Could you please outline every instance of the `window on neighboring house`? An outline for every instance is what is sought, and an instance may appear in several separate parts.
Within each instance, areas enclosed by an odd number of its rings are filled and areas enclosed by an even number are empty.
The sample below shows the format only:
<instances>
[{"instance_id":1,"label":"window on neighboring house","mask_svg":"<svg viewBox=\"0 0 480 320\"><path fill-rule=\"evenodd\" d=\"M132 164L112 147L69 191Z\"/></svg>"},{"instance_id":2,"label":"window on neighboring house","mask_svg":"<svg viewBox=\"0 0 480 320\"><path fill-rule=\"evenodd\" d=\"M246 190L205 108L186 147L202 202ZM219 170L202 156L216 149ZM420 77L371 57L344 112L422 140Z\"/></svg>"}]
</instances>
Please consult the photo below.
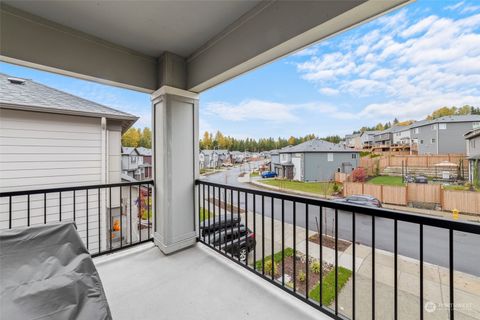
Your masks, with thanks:
<instances>
[{"instance_id":1,"label":"window on neighboring house","mask_svg":"<svg viewBox=\"0 0 480 320\"><path fill-rule=\"evenodd\" d=\"M415 128L414 131L415 134L418 134L419 132L419 128Z\"/></svg>"},{"instance_id":2,"label":"window on neighboring house","mask_svg":"<svg viewBox=\"0 0 480 320\"><path fill-rule=\"evenodd\" d=\"M445 123L440 123L439 125L439 129L442 130L448 129L447 128L447 124Z\"/></svg>"},{"instance_id":3,"label":"window on neighboring house","mask_svg":"<svg viewBox=\"0 0 480 320\"><path fill-rule=\"evenodd\" d=\"M475 129L476 129L480 128L480 122L473 122L472 128Z\"/></svg>"},{"instance_id":4,"label":"window on neighboring house","mask_svg":"<svg viewBox=\"0 0 480 320\"><path fill-rule=\"evenodd\" d=\"M432 138L431 141L431 143L436 143L436 139L434 138Z\"/></svg>"},{"instance_id":5,"label":"window on neighboring house","mask_svg":"<svg viewBox=\"0 0 480 320\"><path fill-rule=\"evenodd\" d=\"M431 126L431 130L436 130L437 128L437 124L432 124Z\"/></svg>"},{"instance_id":6,"label":"window on neighboring house","mask_svg":"<svg viewBox=\"0 0 480 320\"><path fill-rule=\"evenodd\" d=\"M420 140L420 144L423 144L424 142L424 140Z\"/></svg>"},{"instance_id":7,"label":"window on neighboring house","mask_svg":"<svg viewBox=\"0 0 480 320\"><path fill-rule=\"evenodd\" d=\"M333 156L334 158L333 153L328 153L327 156L327 161L332 162L333 160Z\"/></svg>"},{"instance_id":8,"label":"window on neighboring house","mask_svg":"<svg viewBox=\"0 0 480 320\"><path fill-rule=\"evenodd\" d=\"M356 159L356 154L352 154L352 159Z\"/></svg>"},{"instance_id":9,"label":"window on neighboring house","mask_svg":"<svg viewBox=\"0 0 480 320\"><path fill-rule=\"evenodd\" d=\"M131 163L135 163L136 161L136 157L132 156L131 157Z\"/></svg>"}]
</instances>

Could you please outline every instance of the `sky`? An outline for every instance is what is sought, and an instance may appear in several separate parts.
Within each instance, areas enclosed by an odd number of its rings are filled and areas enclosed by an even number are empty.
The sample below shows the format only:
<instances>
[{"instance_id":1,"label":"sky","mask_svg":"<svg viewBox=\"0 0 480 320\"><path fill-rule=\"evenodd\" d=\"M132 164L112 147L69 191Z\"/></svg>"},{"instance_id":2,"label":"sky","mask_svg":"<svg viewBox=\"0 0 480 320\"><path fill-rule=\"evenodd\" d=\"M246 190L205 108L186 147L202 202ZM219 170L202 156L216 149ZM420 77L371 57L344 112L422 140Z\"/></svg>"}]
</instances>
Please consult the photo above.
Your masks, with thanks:
<instances>
[{"instance_id":1,"label":"sky","mask_svg":"<svg viewBox=\"0 0 480 320\"><path fill-rule=\"evenodd\" d=\"M321 137L329 135L344 135L362 127L393 120L420 120L437 108L444 106L480 105L480 1L453 1L419 0L414 3L357 27L325 40L203 92L200 96L200 135L206 130L213 132L219 130L225 134L240 138L282 137L301 136L312 133ZM150 126L150 97L145 94L12 65L0 62L0 72L19 77L31 79L70 93L140 116L135 126L140 127Z\"/></svg>"}]
</instances>

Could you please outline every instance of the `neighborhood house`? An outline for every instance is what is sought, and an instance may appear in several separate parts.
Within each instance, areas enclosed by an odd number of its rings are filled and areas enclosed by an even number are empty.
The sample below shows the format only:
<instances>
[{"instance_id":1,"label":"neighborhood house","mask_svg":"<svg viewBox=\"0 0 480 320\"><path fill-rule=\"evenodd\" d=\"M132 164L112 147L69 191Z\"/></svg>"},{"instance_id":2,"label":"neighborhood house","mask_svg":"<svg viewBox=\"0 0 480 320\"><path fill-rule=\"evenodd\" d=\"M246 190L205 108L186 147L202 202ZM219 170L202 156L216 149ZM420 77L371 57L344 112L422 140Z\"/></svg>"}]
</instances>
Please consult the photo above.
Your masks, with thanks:
<instances>
[{"instance_id":1,"label":"neighborhood house","mask_svg":"<svg viewBox=\"0 0 480 320\"><path fill-rule=\"evenodd\" d=\"M469 162L469 182L474 183L476 178L478 184L480 169L480 128L477 129L470 131L465 134L467 155L467 158Z\"/></svg>"},{"instance_id":2,"label":"neighborhood house","mask_svg":"<svg viewBox=\"0 0 480 320\"><path fill-rule=\"evenodd\" d=\"M358 166L359 156L359 151L352 150L340 144L335 144L319 139L313 139L295 146L290 146L283 148L278 151L278 162L274 162L274 156L272 153L272 162L273 170L277 173L278 177L288 179L308 182L309 181L329 181L334 179L335 172L350 173Z\"/></svg>"}]
</instances>

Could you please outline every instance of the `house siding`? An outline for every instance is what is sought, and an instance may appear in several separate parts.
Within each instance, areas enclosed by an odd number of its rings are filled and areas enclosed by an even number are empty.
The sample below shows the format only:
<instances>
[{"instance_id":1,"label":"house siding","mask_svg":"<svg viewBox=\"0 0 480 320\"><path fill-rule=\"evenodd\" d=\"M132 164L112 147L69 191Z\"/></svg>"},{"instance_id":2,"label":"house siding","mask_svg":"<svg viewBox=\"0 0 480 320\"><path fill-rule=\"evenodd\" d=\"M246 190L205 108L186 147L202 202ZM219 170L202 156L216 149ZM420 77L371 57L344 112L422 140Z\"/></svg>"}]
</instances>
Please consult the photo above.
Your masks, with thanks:
<instances>
[{"instance_id":1,"label":"house siding","mask_svg":"<svg viewBox=\"0 0 480 320\"><path fill-rule=\"evenodd\" d=\"M336 173L339 167L342 171L342 163L351 163L351 169L357 168L358 164L358 153L341 152L343 153L337 152L333 153L333 161L328 162L328 152L318 152L316 153L304 153L304 181L328 181L334 179L335 171ZM355 160L351 155L355 154Z\"/></svg>"},{"instance_id":2,"label":"house siding","mask_svg":"<svg viewBox=\"0 0 480 320\"><path fill-rule=\"evenodd\" d=\"M418 154L431 154L466 153L466 148L464 134L473 129L473 122L446 122L446 129L439 129L440 125L437 123L423 126L411 129L411 135L412 139L416 139L418 146ZM431 129L434 124L436 129ZM418 129L418 133L414 133L416 129ZM437 139L433 143L432 139ZM423 145L421 142L423 139Z\"/></svg>"},{"instance_id":3,"label":"house siding","mask_svg":"<svg viewBox=\"0 0 480 320\"><path fill-rule=\"evenodd\" d=\"M94 118L51 114L4 109L0 109L0 191L9 191L93 184L102 182L102 147L101 124L99 118Z\"/></svg>"}]
</instances>

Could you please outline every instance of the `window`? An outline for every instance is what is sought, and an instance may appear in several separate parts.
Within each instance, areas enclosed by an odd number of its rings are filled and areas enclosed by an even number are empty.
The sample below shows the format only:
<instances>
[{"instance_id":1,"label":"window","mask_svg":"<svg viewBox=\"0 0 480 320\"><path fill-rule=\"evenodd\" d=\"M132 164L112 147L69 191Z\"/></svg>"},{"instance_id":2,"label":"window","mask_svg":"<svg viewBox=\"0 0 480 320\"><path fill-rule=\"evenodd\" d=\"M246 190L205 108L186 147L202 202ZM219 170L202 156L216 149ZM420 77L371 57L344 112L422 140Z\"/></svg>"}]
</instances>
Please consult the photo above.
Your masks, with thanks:
<instances>
[{"instance_id":1,"label":"window","mask_svg":"<svg viewBox=\"0 0 480 320\"><path fill-rule=\"evenodd\" d=\"M434 138L432 138L431 141L432 144L436 143L436 139Z\"/></svg>"},{"instance_id":2,"label":"window","mask_svg":"<svg viewBox=\"0 0 480 320\"><path fill-rule=\"evenodd\" d=\"M480 128L480 122L473 122L472 128L475 129L476 129Z\"/></svg>"},{"instance_id":3,"label":"window","mask_svg":"<svg viewBox=\"0 0 480 320\"><path fill-rule=\"evenodd\" d=\"M328 153L327 156L327 161L332 162L333 160L333 153Z\"/></svg>"},{"instance_id":4,"label":"window","mask_svg":"<svg viewBox=\"0 0 480 320\"><path fill-rule=\"evenodd\" d=\"M352 154L352 159L356 159L356 154Z\"/></svg>"},{"instance_id":5,"label":"window","mask_svg":"<svg viewBox=\"0 0 480 320\"><path fill-rule=\"evenodd\" d=\"M432 126L431 124L431 130L436 130L437 128L437 124L433 124Z\"/></svg>"},{"instance_id":6,"label":"window","mask_svg":"<svg viewBox=\"0 0 480 320\"><path fill-rule=\"evenodd\" d=\"M131 163L135 163L136 161L136 157L135 156L131 156Z\"/></svg>"},{"instance_id":7,"label":"window","mask_svg":"<svg viewBox=\"0 0 480 320\"><path fill-rule=\"evenodd\" d=\"M447 128L447 124L445 123L440 123L439 125L439 129L442 130L448 129Z\"/></svg>"},{"instance_id":8,"label":"window","mask_svg":"<svg viewBox=\"0 0 480 320\"><path fill-rule=\"evenodd\" d=\"M414 131L415 134L418 134L419 132L419 128L415 128Z\"/></svg>"},{"instance_id":9,"label":"window","mask_svg":"<svg viewBox=\"0 0 480 320\"><path fill-rule=\"evenodd\" d=\"M420 139L420 144L423 144L424 142L423 138L421 141Z\"/></svg>"}]
</instances>

